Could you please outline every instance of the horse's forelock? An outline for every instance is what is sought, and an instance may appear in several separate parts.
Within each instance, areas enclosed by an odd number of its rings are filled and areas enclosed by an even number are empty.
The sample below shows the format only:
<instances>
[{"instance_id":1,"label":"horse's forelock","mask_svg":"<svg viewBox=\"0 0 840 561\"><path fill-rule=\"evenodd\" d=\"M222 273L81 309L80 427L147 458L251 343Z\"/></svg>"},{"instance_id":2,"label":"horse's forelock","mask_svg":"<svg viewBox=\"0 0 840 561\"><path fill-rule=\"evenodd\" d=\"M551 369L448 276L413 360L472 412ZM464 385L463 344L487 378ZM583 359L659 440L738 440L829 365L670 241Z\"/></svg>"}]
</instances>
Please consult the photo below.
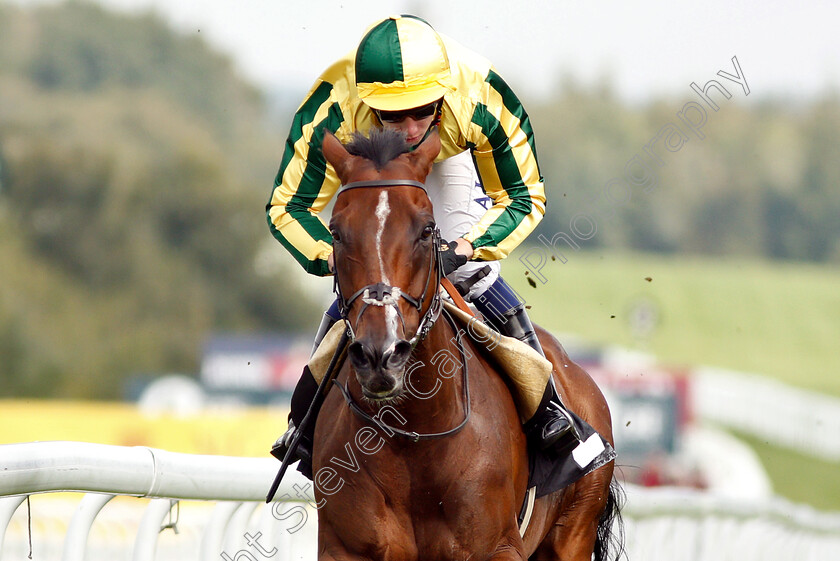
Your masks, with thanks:
<instances>
[{"instance_id":1,"label":"horse's forelock","mask_svg":"<svg viewBox=\"0 0 840 561\"><path fill-rule=\"evenodd\" d=\"M355 132L351 141L345 148L352 155L362 157L372 161L378 170L382 169L388 163L400 155L409 151L410 147L403 133L396 130L380 128L372 128L368 137L359 132Z\"/></svg>"}]
</instances>

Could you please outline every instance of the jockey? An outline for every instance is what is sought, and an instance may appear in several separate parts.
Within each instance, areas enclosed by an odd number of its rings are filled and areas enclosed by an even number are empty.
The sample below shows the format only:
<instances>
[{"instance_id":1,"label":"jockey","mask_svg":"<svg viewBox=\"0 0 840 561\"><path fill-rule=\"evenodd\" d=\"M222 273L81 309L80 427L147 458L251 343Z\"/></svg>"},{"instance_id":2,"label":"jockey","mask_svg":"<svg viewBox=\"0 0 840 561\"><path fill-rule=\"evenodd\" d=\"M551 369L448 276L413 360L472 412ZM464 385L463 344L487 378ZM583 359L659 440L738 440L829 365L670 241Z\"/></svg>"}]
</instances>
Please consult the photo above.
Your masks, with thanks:
<instances>
[{"instance_id":1,"label":"jockey","mask_svg":"<svg viewBox=\"0 0 840 561\"><path fill-rule=\"evenodd\" d=\"M309 273L326 277L333 269L332 237L319 215L340 187L336 172L326 162L320 148L326 129L346 143L354 132L381 126L402 131L410 145L418 145L437 125L442 147L426 183L443 240L442 263L444 273L455 285L464 287L465 297L502 334L520 339L544 355L524 306L500 275L500 262L530 234L545 213L544 183L538 167L533 131L528 116L517 98L487 60L437 33L425 20L407 15L385 19L371 26L354 52L332 65L321 75L297 111L267 209L269 229ZM542 448L566 449L577 442L570 418L550 378L537 413L523 425L531 441ZM289 429L276 443L272 453L281 459L317 390L317 384L306 367L292 397ZM324 315L312 352L340 316L336 302ZM309 461L312 433L302 437L297 456Z\"/></svg>"}]
</instances>

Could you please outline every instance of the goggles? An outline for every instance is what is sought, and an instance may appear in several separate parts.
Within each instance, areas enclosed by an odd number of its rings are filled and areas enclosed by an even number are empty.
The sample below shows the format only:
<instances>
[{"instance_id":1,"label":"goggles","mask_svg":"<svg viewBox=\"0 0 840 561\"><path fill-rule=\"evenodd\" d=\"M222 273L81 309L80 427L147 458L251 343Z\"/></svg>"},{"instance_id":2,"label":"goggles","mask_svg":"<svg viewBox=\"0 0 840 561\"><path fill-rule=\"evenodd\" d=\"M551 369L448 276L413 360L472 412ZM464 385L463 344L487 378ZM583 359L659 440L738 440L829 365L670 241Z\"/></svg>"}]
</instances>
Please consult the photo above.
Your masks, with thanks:
<instances>
[{"instance_id":1,"label":"goggles","mask_svg":"<svg viewBox=\"0 0 840 561\"><path fill-rule=\"evenodd\" d=\"M410 117L415 120L421 120L436 115L439 107L440 102L436 101L432 103L418 107L399 111L388 111L372 109L382 123L395 124L403 122L406 118Z\"/></svg>"}]
</instances>

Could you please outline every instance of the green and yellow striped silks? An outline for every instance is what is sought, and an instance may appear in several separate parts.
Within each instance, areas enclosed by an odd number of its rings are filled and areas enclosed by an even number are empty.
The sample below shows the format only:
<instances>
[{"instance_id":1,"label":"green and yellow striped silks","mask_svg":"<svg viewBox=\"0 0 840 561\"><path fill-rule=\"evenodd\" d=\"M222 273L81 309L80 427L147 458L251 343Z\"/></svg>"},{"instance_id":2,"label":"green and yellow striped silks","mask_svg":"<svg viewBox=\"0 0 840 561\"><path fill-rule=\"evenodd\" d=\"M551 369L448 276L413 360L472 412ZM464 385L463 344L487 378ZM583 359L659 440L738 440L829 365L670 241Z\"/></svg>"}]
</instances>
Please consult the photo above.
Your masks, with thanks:
<instances>
[{"instance_id":1,"label":"green and yellow striped silks","mask_svg":"<svg viewBox=\"0 0 840 561\"><path fill-rule=\"evenodd\" d=\"M445 94L439 130L442 146L438 161L470 149L484 189L494 204L465 237L475 247L475 259L492 260L504 258L531 233L544 214L546 201L543 179L540 174L533 131L527 114L516 96L487 60L466 49L450 39L442 36L450 67L450 88ZM356 56L355 51L335 63L318 80L296 113L267 208L267 217L272 233L311 274L328 275L327 259L332 251L330 234L320 215L339 187L339 181L333 169L325 161L320 147L325 129L331 131L343 142L348 141L354 131L365 132L380 124L371 109L359 96L354 73Z\"/></svg>"}]
</instances>

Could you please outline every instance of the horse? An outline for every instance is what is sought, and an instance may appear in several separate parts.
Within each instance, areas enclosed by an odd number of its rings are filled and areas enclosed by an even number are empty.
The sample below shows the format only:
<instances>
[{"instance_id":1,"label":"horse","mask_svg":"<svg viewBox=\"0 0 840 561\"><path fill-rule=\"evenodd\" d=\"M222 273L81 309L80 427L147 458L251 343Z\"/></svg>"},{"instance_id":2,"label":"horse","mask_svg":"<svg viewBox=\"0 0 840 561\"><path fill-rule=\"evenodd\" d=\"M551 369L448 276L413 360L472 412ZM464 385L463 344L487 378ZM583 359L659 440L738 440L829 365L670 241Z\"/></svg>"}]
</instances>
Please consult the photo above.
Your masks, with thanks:
<instances>
[{"instance_id":1,"label":"horse","mask_svg":"<svg viewBox=\"0 0 840 561\"><path fill-rule=\"evenodd\" d=\"M510 389L492 361L483 356L441 309L440 239L434 222L432 205L422 185L442 144L434 131L416 149L408 152L404 137L375 129L345 146L328 131L324 136L321 151L342 182L329 225L333 240L336 290L350 342L346 360L335 378L316 422L312 464L318 520L318 561L417 561L421 560L584 561L608 559L617 540L611 524L620 517L618 487L613 477L613 462L609 462L565 488L535 500L527 531L520 536L518 516L529 484L526 439ZM538 335L547 358L553 363L556 385L565 403L612 444L611 416L604 397L589 375L571 360L557 340L538 327Z\"/></svg>"}]
</instances>

